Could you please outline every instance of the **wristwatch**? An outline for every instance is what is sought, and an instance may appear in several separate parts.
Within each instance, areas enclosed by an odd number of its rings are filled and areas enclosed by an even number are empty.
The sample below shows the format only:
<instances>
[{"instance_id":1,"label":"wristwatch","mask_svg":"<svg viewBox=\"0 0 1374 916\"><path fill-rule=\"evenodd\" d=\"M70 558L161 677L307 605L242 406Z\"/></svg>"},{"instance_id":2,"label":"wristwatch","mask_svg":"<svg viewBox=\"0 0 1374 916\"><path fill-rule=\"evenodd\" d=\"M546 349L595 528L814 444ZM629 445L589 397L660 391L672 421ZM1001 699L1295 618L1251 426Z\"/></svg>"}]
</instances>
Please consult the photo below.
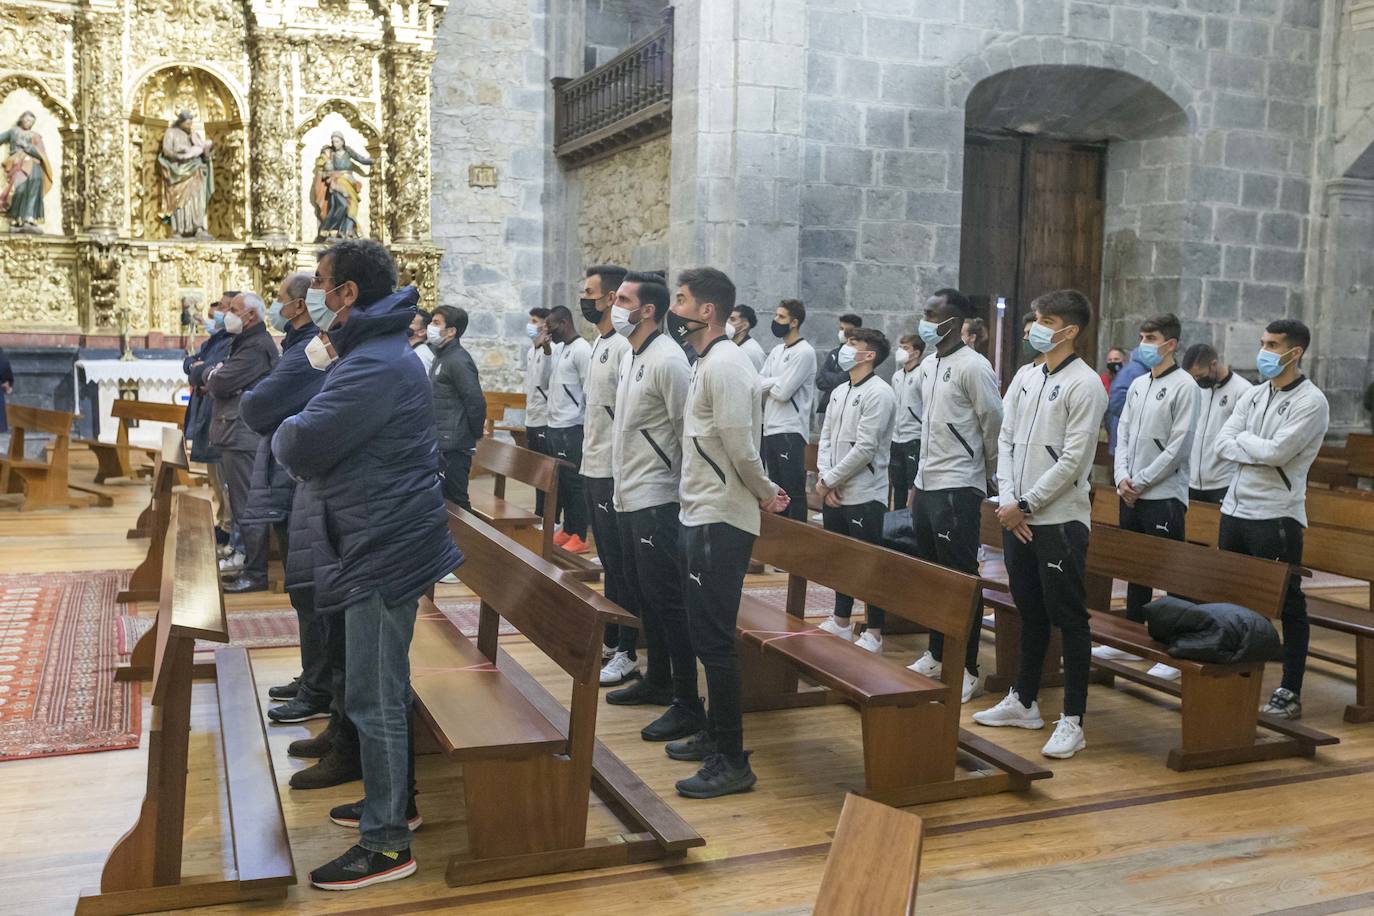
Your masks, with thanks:
<instances>
[{"instance_id":1,"label":"wristwatch","mask_svg":"<svg viewBox=\"0 0 1374 916\"><path fill-rule=\"evenodd\" d=\"M1017 503L1018 508L1022 513L1025 516L1029 517L1032 513L1028 501L1024 498L1020 498Z\"/></svg>"}]
</instances>

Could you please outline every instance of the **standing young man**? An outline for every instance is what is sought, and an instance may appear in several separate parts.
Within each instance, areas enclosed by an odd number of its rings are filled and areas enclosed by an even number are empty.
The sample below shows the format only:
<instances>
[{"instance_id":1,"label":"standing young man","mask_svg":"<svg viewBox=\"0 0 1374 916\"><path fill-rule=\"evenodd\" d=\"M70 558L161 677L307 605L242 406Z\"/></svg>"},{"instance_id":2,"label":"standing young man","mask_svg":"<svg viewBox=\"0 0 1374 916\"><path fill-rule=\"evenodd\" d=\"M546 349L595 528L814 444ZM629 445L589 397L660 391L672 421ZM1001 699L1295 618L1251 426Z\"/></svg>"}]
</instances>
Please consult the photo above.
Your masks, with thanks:
<instances>
[{"instance_id":1,"label":"standing young man","mask_svg":"<svg viewBox=\"0 0 1374 916\"><path fill-rule=\"evenodd\" d=\"M568 463L559 467L558 510L563 514L563 529L554 535L554 544L575 553L585 552L588 521L582 477L578 472L582 459L586 405L585 386L590 366L591 347L576 331L571 313L566 307L558 306L550 310L544 331L534 339L534 345L545 357L540 366L539 384L548 394L548 426L546 437L550 454ZM554 344L558 345L555 358Z\"/></svg>"},{"instance_id":2,"label":"standing young man","mask_svg":"<svg viewBox=\"0 0 1374 916\"><path fill-rule=\"evenodd\" d=\"M784 511L790 518L806 521L806 476L805 453L811 430L812 407L815 397L816 354L811 344L802 338L800 329L805 320L805 307L799 300L785 299L777 307L771 330L783 342L770 351L761 371L759 384L763 393L763 460L769 477L786 491L790 501Z\"/></svg>"},{"instance_id":3,"label":"standing young man","mask_svg":"<svg viewBox=\"0 0 1374 916\"><path fill-rule=\"evenodd\" d=\"M607 702L619 705L667 705L669 710L640 731L646 741L670 741L686 738L705 729L705 710L697 691L697 674L683 597L684 563L678 493L683 459L683 418L691 371L682 348L658 329L669 307L669 293L658 274L628 273L617 292L611 318L618 332L628 338L631 350L621 366L614 431L615 505L618 512L626 583L632 611L642 618L648 655L645 677L629 687L607 694Z\"/></svg>"},{"instance_id":4,"label":"standing young man","mask_svg":"<svg viewBox=\"0 0 1374 916\"><path fill-rule=\"evenodd\" d=\"M1266 327L1256 359L1256 368L1264 381L1245 393L1216 438L1216 454L1238 465L1222 505L1218 544L1221 549L1300 565L1306 521L1305 500L1308 473L1328 428L1329 408L1324 394L1302 374L1300 362L1310 344L1310 330L1297 319L1278 319ZM1287 719L1300 719L1302 687L1310 632L1306 600L1297 574L1289 577L1282 617L1284 659L1282 682L1261 712Z\"/></svg>"},{"instance_id":5,"label":"standing young man","mask_svg":"<svg viewBox=\"0 0 1374 916\"><path fill-rule=\"evenodd\" d=\"M684 415L684 442L680 500L686 570L683 588L693 649L705 670L708 693L707 730L665 747L669 758L703 762L698 774L675 784L684 797L710 798L748 790L756 781L743 745L740 671L736 645L736 623L743 583L760 525L760 511L776 512L786 508L787 494L768 478L757 450L757 435L763 420L757 390L758 377L746 355L728 340L723 326L734 305L735 286L725 274L710 267L683 271L667 325L673 340L691 344L700 356L694 365Z\"/></svg>"},{"instance_id":6,"label":"standing young man","mask_svg":"<svg viewBox=\"0 0 1374 916\"><path fill-rule=\"evenodd\" d=\"M580 305L584 319L595 325L598 335L591 349L586 384L586 421L580 473L584 483L592 531L604 576L605 597L634 613L625 582L621 537L614 500L615 487L612 454L618 378L622 359L631 349L625 337L617 333L612 322L612 300L627 271L615 265L601 265L588 268ZM637 639L636 629L608 625L605 630L603 654L610 654L599 676L602 686L616 685L639 675L635 647Z\"/></svg>"},{"instance_id":7,"label":"standing young man","mask_svg":"<svg viewBox=\"0 0 1374 916\"><path fill-rule=\"evenodd\" d=\"M883 333L872 329L855 329L840 353L837 363L848 372L850 381L833 390L825 415L819 442L816 493L822 500L824 529L871 543L880 545L888 492L887 466L897 401L891 387L874 373L877 367L887 358L889 347ZM853 637L852 613L854 598L837 592L832 616L819 629L849 641ZM867 627L857 642L861 649L881 654L885 611L870 604L867 609Z\"/></svg>"},{"instance_id":8,"label":"standing young man","mask_svg":"<svg viewBox=\"0 0 1374 916\"><path fill-rule=\"evenodd\" d=\"M761 372L766 359L766 355L761 345L750 336L757 323L757 316L753 308L747 305L736 305L727 324L727 332L731 338L747 355L757 371Z\"/></svg>"},{"instance_id":9,"label":"standing young man","mask_svg":"<svg viewBox=\"0 0 1374 916\"><path fill-rule=\"evenodd\" d=\"M526 406L525 411L526 444L531 450L543 454L550 454L547 441L548 410L547 387L540 384L544 376L544 362L554 358L532 343L542 332L550 310L537 306L528 312L529 320L526 326L526 336L532 342L526 356L525 379ZM535 514L542 517L544 513L544 491L537 491L535 498Z\"/></svg>"},{"instance_id":10,"label":"standing young man","mask_svg":"<svg viewBox=\"0 0 1374 916\"><path fill-rule=\"evenodd\" d=\"M907 506L920 458L923 406L921 395L920 374L918 370L926 345L918 334L908 334L900 337L898 349L893 353L896 366L891 383L896 401L896 413L890 452L889 473L892 507L898 510Z\"/></svg>"},{"instance_id":11,"label":"standing young man","mask_svg":"<svg viewBox=\"0 0 1374 916\"><path fill-rule=\"evenodd\" d=\"M432 320L432 313L422 308L417 308L415 317L409 327L409 342L413 353L419 358L427 373L433 364L435 354L428 341L428 328Z\"/></svg>"},{"instance_id":12,"label":"standing young man","mask_svg":"<svg viewBox=\"0 0 1374 916\"><path fill-rule=\"evenodd\" d=\"M1043 727L1037 697L1052 625L1063 633L1064 707L1053 734L1041 751L1046 756L1066 759L1085 747L1082 724L1086 704L1091 647L1086 601L1085 572L1090 525L1090 474L1107 398L1097 374L1074 353L1075 342L1092 322L1091 304L1081 292L1062 290L1040 296L1033 304L1037 319L1028 339L1046 358L1040 369L1021 376L1027 390L1010 392L1004 406L1005 421L1000 432L997 478L1005 560L1011 591L1023 623L1017 682L998 705L974 714L975 722L988 726Z\"/></svg>"},{"instance_id":13,"label":"standing young man","mask_svg":"<svg viewBox=\"0 0 1374 916\"><path fill-rule=\"evenodd\" d=\"M816 409L820 414L827 410L830 393L838 386L848 382L848 374L838 366L838 356L852 331L863 326L862 318L856 314L846 313L838 317L838 345L828 352L815 377L816 398L819 402Z\"/></svg>"},{"instance_id":14,"label":"standing young man","mask_svg":"<svg viewBox=\"0 0 1374 916\"><path fill-rule=\"evenodd\" d=\"M920 373L920 386L925 410L920 458L910 502L918 557L976 576L981 535L981 503L987 496L989 479L995 474L996 446L1004 415L996 375L987 359L966 344L962 331L972 306L967 298L956 290L944 287L928 298L918 332L928 348ZM961 693L964 703L978 693L979 618L975 618L968 633ZM932 631L926 653L909 667L937 680L943 672L944 636Z\"/></svg>"},{"instance_id":15,"label":"standing young man","mask_svg":"<svg viewBox=\"0 0 1374 916\"><path fill-rule=\"evenodd\" d=\"M471 509L468 486L476 443L485 433L486 404L477 368L470 353L461 345L461 338L468 325L468 315L464 309L451 306L439 306L433 314L426 337L435 355L428 372L433 390L435 416L446 500L467 510Z\"/></svg>"},{"instance_id":16,"label":"standing young man","mask_svg":"<svg viewBox=\"0 0 1374 916\"><path fill-rule=\"evenodd\" d=\"M1182 366L1195 380L1200 390L1198 420L1191 450L1188 495L1190 501L1221 504L1237 469L1237 464L1216 454L1216 437L1235 409L1243 395L1252 387L1249 382L1232 371L1230 366L1221 361L1216 350L1208 344L1193 344L1184 354Z\"/></svg>"}]
</instances>

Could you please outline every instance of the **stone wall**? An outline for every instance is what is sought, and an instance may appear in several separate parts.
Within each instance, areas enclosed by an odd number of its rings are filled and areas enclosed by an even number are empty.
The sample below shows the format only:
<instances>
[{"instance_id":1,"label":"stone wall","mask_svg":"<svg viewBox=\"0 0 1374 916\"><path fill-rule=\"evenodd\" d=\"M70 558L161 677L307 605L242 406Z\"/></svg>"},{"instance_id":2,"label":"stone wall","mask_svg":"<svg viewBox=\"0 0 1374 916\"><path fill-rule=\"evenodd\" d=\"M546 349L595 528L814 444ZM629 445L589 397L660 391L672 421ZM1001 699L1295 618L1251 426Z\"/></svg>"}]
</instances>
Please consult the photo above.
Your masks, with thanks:
<instances>
[{"instance_id":1,"label":"stone wall","mask_svg":"<svg viewBox=\"0 0 1374 916\"><path fill-rule=\"evenodd\" d=\"M667 239L669 220L670 142L668 137L662 137L578 169L570 178L579 185L577 228L578 259L581 264L615 263L638 269L665 269L668 262Z\"/></svg>"},{"instance_id":2,"label":"stone wall","mask_svg":"<svg viewBox=\"0 0 1374 916\"><path fill-rule=\"evenodd\" d=\"M585 0L585 28L582 61L582 72L589 71L607 62L626 48L654 31L662 25L662 13L669 5L668 0Z\"/></svg>"}]
</instances>

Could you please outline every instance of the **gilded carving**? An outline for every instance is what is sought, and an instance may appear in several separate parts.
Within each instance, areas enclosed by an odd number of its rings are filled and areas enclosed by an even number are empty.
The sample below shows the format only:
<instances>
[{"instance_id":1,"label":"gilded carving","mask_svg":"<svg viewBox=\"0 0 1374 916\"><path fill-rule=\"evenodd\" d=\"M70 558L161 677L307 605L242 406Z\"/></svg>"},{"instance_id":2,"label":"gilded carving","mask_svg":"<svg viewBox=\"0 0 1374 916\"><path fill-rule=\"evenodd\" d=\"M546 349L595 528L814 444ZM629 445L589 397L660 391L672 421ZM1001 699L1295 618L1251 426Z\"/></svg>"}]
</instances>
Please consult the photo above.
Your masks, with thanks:
<instances>
[{"instance_id":1,"label":"gilded carving","mask_svg":"<svg viewBox=\"0 0 1374 916\"><path fill-rule=\"evenodd\" d=\"M71 16L64 14L54 14L8 6L0 9L0 56L5 68L54 75L65 82L67 50L71 40Z\"/></svg>"},{"instance_id":2,"label":"gilded carving","mask_svg":"<svg viewBox=\"0 0 1374 916\"><path fill-rule=\"evenodd\" d=\"M433 61L433 53L398 47L388 53L388 122L387 141L391 164L387 179L392 240L399 241L428 239L430 230L430 73Z\"/></svg>"},{"instance_id":3,"label":"gilded carving","mask_svg":"<svg viewBox=\"0 0 1374 916\"><path fill-rule=\"evenodd\" d=\"M88 292L89 314L89 326L98 329L109 329L117 324L117 310L120 299L120 278L124 253L117 244L114 235L108 232L94 232L89 240L80 248L80 259Z\"/></svg>"},{"instance_id":4,"label":"gilded carving","mask_svg":"<svg viewBox=\"0 0 1374 916\"><path fill-rule=\"evenodd\" d=\"M8 239L0 249L0 288L5 290L6 316L16 326L59 327L75 324L77 318L71 261L62 259L63 249L27 236Z\"/></svg>"},{"instance_id":5,"label":"gilded carving","mask_svg":"<svg viewBox=\"0 0 1374 916\"><path fill-rule=\"evenodd\" d=\"M367 98L374 94L373 55L367 48L358 48L345 41L327 41L320 43L304 43L301 49L301 81L303 92L310 95Z\"/></svg>"},{"instance_id":6,"label":"gilded carving","mask_svg":"<svg viewBox=\"0 0 1374 916\"><path fill-rule=\"evenodd\" d=\"M431 310L438 305L438 283L439 263L442 252L432 246L422 245L407 245L397 244L390 247L396 262L399 285L415 285L420 292L421 306Z\"/></svg>"},{"instance_id":7,"label":"gilded carving","mask_svg":"<svg viewBox=\"0 0 1374 916\"><path fill-rule=\"evenodd\" d=\"M246 25L242 3L237 0L136 0L132 11L138 40L130 44L139 65L149 64L161 60L192 60L219 61L231 64L235 70L241 70L245 47Z\"/></svg>"},{"instance_id":8,"label":"gilded carving","mask_svg":"<svg viewBox=\"0 0 1374 916\"><path fill-rule=\"evenodd\" d=\"M251 146L252 176L251 185L255 236L268 239L282 239L295 236L294 177L296 170L295 146L291 135L290 98L289 45L283 35L259 30L254 36L250 48L253 66L250 88L250 104L253 110Z\"/></svg>"},{"instance_id":9,"label":"gilded carving","mask_svg":"<svg viewBox=\"0 0 1374 916\"><path fill-rule=\"evenodd\" d=\"M122 79L122 24L117 16L88 11L82 13L78 40L81 47L80 84L81 108L79 114L83 126L80 195L85 207L80 221L84 227L112 229L123 223L121 212L123 202L126 198L124 170L120 165L124 159L121 93Z\"/></svg>"}]
</instances>

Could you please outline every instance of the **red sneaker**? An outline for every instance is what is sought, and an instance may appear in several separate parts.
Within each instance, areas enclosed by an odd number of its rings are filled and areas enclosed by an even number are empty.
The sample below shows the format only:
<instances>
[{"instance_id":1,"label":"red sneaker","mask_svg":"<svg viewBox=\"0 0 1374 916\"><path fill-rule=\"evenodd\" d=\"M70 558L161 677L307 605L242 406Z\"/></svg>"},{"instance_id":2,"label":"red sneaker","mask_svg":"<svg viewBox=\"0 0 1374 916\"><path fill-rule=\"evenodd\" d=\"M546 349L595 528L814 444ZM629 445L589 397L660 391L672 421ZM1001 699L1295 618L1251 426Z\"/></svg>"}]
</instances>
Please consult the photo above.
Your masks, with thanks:
<instances>
[{"instance_id":1,"label":"red sneaker","mask_svg":"<svg viewBox=\"0 0 1374 916\"><path fill-rule=\"evenodd\" d=\"M571 538L572 536L561 530L554 532L553 539L554 546L564 547Z\"/></svg>"},{"instance_id":2,"label":"red sneaker","mask_svg":"<svg viewBox=\"0 0 1374 916\"><path fill-rule=\"evenodd\" d=\"M571 553L580 554L586 553L589 549L589 544L579 536L573 535L562 545L563 549Z\"/></svg>"}]
</instances>

